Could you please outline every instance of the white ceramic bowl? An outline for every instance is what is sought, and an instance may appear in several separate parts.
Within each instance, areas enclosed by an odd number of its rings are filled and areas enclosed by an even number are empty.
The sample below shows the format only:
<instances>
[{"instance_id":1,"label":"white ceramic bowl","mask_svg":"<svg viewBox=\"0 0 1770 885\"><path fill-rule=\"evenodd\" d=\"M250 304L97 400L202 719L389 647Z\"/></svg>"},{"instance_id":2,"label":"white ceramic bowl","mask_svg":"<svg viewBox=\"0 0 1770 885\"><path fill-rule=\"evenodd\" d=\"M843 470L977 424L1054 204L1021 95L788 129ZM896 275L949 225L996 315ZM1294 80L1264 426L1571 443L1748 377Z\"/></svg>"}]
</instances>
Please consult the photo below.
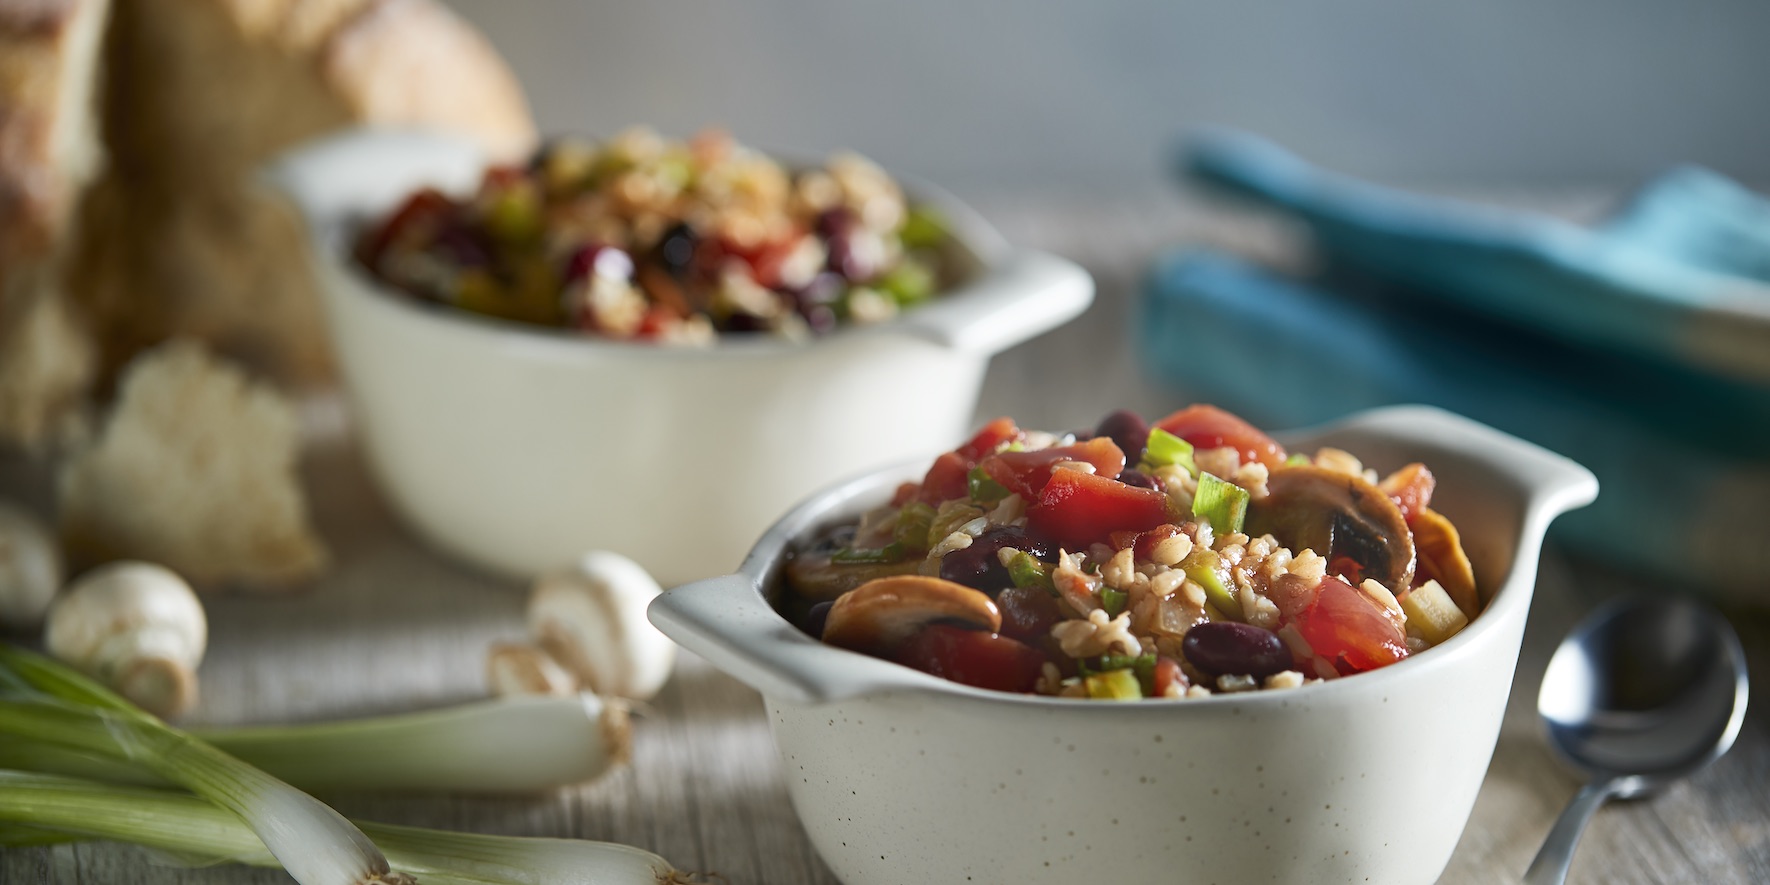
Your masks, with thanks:
<instances>
[{"instance_id":1,"label":"white ceramic bowl","mask_svg":"<svg viewBox=\"0 0 1770 885\"><path fill-rule=\"evenodd\" d=\"M372 470L402 517L432 544L484 567L525 577L571 560L589 548L611 549L637 560L666 585L728 572L774 517L811 490L862 469L945 448L970 422L988 357L1075 317L1091 302L1093 283L1078 266L1046 254L1010 248L968 209L924 188L916 198L936 203L953 223L969 280L936 301L887 324L842 330L809 343L727 339L706 351L600 341L421 304L372 280L349 259L349 246L362 219L379 216L421 184L460 192L475 186L485 161L469 143L416 133L356 132L324 140L280 160L268 174L307 214L337 355Z\"/></svg>"},{"instance_id":2,"label":"white ceramic bowl","mask_svg":"<svg viewBox=\"0 0 1770 885\"><path fill-rule=\"evenodd\" d=\"M763 536L737 574L669 590L652 604L649 616L666 634L763 693L793 802L819 853L847 885L1012 882L1020 885L1176 881L1238 885L1272 882L1431 883L1441 874L1464 827L1495 746L1522 639L1543 533L1554 516L1594 500L1597 480L1574 462L1467 420L1424 406L1378 410L1287 440L1300 449L1332 444L1352 451L1381 472L1414 460L1426 461L1440 481L1432 502L1458 525L1490 603L1468 628L1441 646L1378 671L1285 691L1120 704L1014 695L973 688L815 642L775 613L766 600L791 544L884 501L900 481L917 477L926 464L905 465L832 487L792 510Z\"/></svg>"}]
</instances>

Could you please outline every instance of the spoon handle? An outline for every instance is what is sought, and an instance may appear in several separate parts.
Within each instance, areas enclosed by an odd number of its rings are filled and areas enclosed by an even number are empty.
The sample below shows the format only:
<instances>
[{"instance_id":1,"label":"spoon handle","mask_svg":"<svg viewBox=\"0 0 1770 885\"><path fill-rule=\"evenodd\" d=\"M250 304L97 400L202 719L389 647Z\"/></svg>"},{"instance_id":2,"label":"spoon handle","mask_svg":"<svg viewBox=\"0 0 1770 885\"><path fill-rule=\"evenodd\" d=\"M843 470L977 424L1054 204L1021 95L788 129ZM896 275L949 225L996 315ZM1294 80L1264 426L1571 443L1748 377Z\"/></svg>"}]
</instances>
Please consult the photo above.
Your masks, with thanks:
<instances>
[{"instance_id":1,"label":"spoon handle","mask_svg":"<svg viewBox=\"0 0 1770 885\"><path fill-rule=\"evenodd\" d=\"M1570 801L1556 821L1523 878L1522 885L1560 885L1566 878L1577 843L1587 823L1598 808L1615 793L1616 781L1608 779L1587 784Z\"/></svg>"}]
</instances>

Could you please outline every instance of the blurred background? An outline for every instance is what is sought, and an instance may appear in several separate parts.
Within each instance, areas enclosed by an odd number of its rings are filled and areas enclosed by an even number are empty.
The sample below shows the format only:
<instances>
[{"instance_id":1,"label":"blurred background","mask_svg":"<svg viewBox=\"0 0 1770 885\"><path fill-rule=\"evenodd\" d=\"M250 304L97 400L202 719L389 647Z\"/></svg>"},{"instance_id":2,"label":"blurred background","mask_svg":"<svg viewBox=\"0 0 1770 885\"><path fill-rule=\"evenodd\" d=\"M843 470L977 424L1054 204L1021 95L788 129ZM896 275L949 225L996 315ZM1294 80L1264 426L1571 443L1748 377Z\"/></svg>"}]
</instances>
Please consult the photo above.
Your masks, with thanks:
<instances>
[{"instance_id":1,"label":"blurred background","mask_svg":"<svg viewBox=\"0 0 1770 885\"><path fill-rule=\"evenodd\" d=\"M1407 184L1622 186L1676 162L1698 162L1743 180L1770 181L1770 116L1764 113L1763 84L1770 81L1770 5L1732 0L1691 5L1621 0L1546 4L1514 0L1477 4L1287 0L1254 4L965 0L710 3L682 0L627 4L540 0L513 7L495 0L447 0L499 48L525 85L541 130L603 133L641 121L681 135L714 121L771 147L815 153L852 146L894 170L918 174L974 199L1006 189L1130 196L1166 186L1164 154L1190 125L1211 121L1259 131L1332 168Z\"/></svg>"}]
</instances>

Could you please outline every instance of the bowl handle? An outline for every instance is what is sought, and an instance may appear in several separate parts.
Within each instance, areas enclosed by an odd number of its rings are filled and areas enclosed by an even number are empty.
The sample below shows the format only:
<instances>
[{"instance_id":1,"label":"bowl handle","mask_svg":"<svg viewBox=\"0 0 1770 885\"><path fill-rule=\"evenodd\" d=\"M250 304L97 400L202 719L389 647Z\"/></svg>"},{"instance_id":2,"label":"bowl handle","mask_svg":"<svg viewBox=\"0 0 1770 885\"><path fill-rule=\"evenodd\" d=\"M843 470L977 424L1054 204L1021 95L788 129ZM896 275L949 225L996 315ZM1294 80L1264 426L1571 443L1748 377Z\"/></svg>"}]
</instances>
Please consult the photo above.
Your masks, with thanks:
<instances>
[{"instance_id":1,"label":"bowl handle","mask_svg":"<svg viewBox=\"0 0 1770 885\"><path fill-rule=\"evenodd\" d=\"M695 582L667 590L652 602L647 613L650 621L669 637L733 677L769 697L800 703L819 703L847 699L887 689L908 687L931 677L898 666L825 645L801 633L765 603L749 574L734 574Z\"/></svg>"},{"instance_id":2,"label":"bowl handle","mask_svg":"<svg viewBox=\"0 0 1770 885\"><path fill-rule=\"evenodd\" d=\"M368 215L383 212L419 187L432 186L450 192L470 191L478 181L488 160L481 146L459 136L423 131L359 127L309 141L273 158L260 172L260 180L289 197L303 213L311 230L324 233Z\"/></svg>"},{"instance_id":3,"label":"bowl handle","mask_svg":"<svg viewBox=\"0 0 1770 885\"><path fill-rule=\"evenodd\" d=\"M1079 315L1093 301L1094 281L1080 266L1063 258L1033 250L1014 250L986 272L980 282L908 312L899 328L908 333L961 352L992 355L1052 329Z\"/></svg>"}]
</instances>

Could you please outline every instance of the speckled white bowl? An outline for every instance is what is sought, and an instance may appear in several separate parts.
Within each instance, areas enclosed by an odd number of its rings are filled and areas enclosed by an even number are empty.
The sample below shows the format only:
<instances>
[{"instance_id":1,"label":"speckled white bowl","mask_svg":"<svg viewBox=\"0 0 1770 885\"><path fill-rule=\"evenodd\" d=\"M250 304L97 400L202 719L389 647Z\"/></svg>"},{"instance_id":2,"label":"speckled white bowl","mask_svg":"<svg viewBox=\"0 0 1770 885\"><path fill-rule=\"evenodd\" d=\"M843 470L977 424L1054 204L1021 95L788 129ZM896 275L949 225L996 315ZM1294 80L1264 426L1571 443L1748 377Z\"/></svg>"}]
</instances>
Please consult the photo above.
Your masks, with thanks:
<instances>
[{"instance_id":1,"label":"speckled white bowl","mask_svg":"<svg viewBox=\"0 0 1770 885\"><path fill-rule=\"evenodd\" d=\"M793 802L818 851L847 885L1124 882L1270 883L1432 883L1445 867L1467 820L1495 746L1520 647L1543 534L1554 516L1594 500L1598 484L1588 471L1564 458L1438 409L1402 407L1364 413L1338 425L1290 436L1293 447L1340 446L1382 471L1416 459L1429 464L1440 482L1433 504L1457 523L1490 603L1470 626L1444 645L1382 670L1291 690L1190 700L1115 704L1009 695L951 683L887 662L823 645L801 634L768 605L790 545L881 502L926 465L905 465L832 487L792 510L762 537L738 573L669 590L651 605L650 617L665 633L764 694Z\"/></svg>"},{"instance_id":2,"label":"speckled white bowl","mask_svg":"<svg viewBox=\"0 0 1770 885\"><path fill-rule=\"evenodd\" d=\"M354 233L365 218L378 217L422 184L462 192L476 185L485 161L476 147L464 140L407 132L360 131L332 137L281 159L268 176L304 210L312 229L313 257L341 369L370 466L397 511L420 535L447 552L498 572L527 577L601 547L637 560L666 585L728 572L771 520L805 494L847 474L947 446L970 422L989 357L1072 319L1092 300L1093 282L1076 264L1044 253L1012 248L972 211L930 188L916 189L916 199L937 205L952 223L966 282L892 322L839 331L810 342L726 338L707 350L599 340L423 304L372 279L349 258Z\"/></svg>"}]
</instances>

